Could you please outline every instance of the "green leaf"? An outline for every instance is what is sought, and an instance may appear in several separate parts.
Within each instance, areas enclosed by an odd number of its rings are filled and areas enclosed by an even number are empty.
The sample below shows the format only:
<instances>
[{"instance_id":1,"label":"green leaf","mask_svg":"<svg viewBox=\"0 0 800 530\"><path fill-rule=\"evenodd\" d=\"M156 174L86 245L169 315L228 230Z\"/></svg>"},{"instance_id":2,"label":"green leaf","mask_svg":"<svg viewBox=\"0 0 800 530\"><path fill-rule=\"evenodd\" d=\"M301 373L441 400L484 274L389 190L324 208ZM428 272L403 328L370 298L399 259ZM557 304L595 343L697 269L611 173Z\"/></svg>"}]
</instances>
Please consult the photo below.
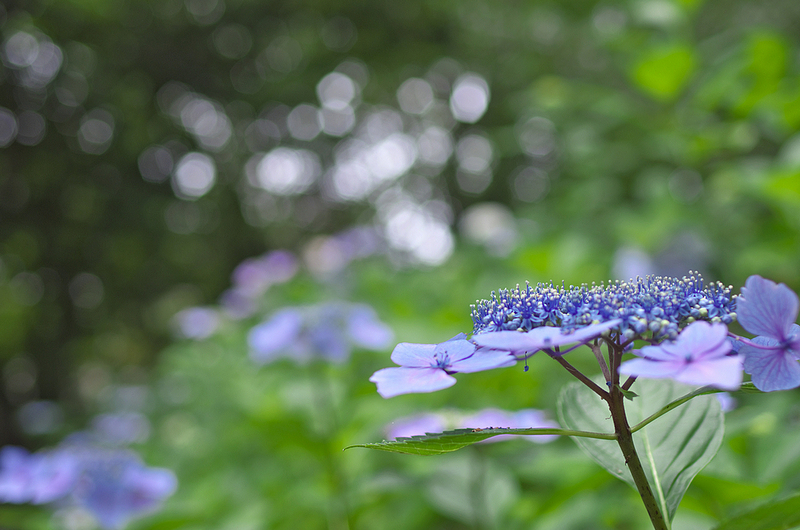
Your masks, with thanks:
<instances>
[{"instance_id":1,"label":"green leaf","mask_svg":"<svg viewBox=\"0 0 800 530\"><path fill-rule=\"evenodd\" d=\"M647 52L632 70L631 75L635 83L652 97L664 101L669 101L675 98L686 85L695 69L696 65L694 50L689 46L680 44L665 48L661 48Z\"/></svg>"},{"instance_id":2,"label":"green leaf","mask_svg":"<svg viewBox=\"0 0 800 530\"><path fill-rule=\"evenodd\" d=\"M724 522L712 530L787 530L800 525L800 493L784 499L766 504Z\"/></svg>"},{"instance_id":3,"label":"green leaf","mask_svg":"<svg viewBox=\"0 0 800 530\"><path fill-rule=\"evenodd\" d=\"M458 429L441 433L428 433L407 438L402 436L395 441L350 445L345 450L357 447L381 450L391 452L428 456L449 453L494 436L503 435L559 435L614 439L615 435L609 434L559 429L548 429L526 428L521 429L503 428L486 428L484 429Z\"/></svg>"},{"instance_id":4,"label":"green leaf","mask_svg":"<svg viewBox=\"0 0 800 530\"><path fill-rule=\"evenodd\" d=\"M636 449L655 494L671 519L692 479L715 455L721 443L724 430L723 415L718 401L711 396L700 395L673 410L634 433ZM608 406L581 383L573 383L564 388L559 398L558 411L562 425L570 429L606 431L614 430ZM638 423L691 392L693 388L668 380L653 380L642 379L635 382L640 397L625 406L630 425ZM617 444L602 440L576 438L576 443L604 468L619 478L633 485L633 481Z\"/></svg>"}]
</instances>

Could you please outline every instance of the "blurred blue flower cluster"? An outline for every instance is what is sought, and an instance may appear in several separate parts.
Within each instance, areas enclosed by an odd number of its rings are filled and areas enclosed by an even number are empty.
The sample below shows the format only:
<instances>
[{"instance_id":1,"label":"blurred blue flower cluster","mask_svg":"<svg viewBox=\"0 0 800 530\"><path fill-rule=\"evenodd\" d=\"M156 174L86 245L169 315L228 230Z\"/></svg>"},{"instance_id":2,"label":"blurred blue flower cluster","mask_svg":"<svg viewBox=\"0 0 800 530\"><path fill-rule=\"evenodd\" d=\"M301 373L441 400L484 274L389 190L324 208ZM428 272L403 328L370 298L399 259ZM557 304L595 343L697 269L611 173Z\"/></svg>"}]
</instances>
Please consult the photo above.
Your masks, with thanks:
<instances>
[{"instance_id":1,"label":"blurred blue flower cluster","mask_svg":"<svg viewBox=\"0 0 800 530\"><path fill-rule=\"evenodd\" d=\"M91 514L102 528L108 530L121 529L132 519L153 511L177 489L177 479L169 469L147 467L136 454L129 450L105 447L67 440L57 448L30 453L24 447L6 446L0 449L0 502L41 504L50 503L81 508Z\"/></svg>"},{"instance_id":2,"label":"blurred blue flower cluster","mask_svg":"<svg viewBox=\"0 0 800 530\"><path fill-rule=\"evenodd\" d=\"M227 314L233 318L244 318L256 312L258 300L273 285L287 282L297 273L299 266L298 258L291 252L284 250L276 250L254 258L249 258L238 265L232 274L232 280L233 286L222 295L221 302Z\"/></svg>"},{"instance_id":3,"label":"blurred blue flower cluster","mask_svg":"<svg viewBox=\"0 0 800 530\"><path fill-rule=\"evenodd\" d=\"M380 350L388 347L393 338L393 333L388 326L379 320L375 312L370 306L339 301L332 301L304 307L286 307L276 312L268 319L252 328L248 336L251 359L260 364L265 364L282 357L287 357L302 365L315 359L320 359L332 362L343 362L348 359L353 348L358 347L373 350Z\"/></svg>"}]
</instances>

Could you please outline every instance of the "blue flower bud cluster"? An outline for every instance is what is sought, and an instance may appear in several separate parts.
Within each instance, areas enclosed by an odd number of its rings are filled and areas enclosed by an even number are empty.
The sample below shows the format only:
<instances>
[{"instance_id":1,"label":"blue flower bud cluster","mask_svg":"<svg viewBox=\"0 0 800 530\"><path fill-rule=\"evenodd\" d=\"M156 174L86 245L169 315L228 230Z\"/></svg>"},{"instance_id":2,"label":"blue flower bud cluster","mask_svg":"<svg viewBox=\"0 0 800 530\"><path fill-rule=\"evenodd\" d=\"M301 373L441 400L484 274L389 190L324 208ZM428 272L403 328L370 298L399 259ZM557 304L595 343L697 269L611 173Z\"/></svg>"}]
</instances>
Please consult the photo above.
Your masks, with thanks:
<instances>
[{"instance_id":1,"label":"blue flower bud cluster","mask_svg":"<svg viewBox=\"0 0 800 530\"><path fill-rule=\"evenodd\" d=\"M634 280L565 287L539 283L534 287L526 283L524 288L505 289L492 293L491 299L479 301L471 307L475 333L511 330L527 331L542 326L554 326L569 330L621 318L618 330L627 339L648 335L660 339L675 339L683 325L699 320L729 324L736 318L735 308L736 296L731 294L732 287L718 282L706 285L700 273L689 271L689 275L679 278L654 276L638 277Z\"/></svg>"}]
</instances>

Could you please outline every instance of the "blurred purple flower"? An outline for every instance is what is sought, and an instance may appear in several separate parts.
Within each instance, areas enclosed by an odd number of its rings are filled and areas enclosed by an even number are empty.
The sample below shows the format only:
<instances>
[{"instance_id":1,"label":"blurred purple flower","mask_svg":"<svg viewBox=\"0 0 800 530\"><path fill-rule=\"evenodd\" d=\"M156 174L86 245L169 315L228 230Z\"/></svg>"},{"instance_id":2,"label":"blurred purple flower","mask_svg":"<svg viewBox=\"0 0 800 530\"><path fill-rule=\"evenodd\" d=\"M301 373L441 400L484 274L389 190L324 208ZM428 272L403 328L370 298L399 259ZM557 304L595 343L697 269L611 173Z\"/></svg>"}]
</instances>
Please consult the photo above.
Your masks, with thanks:
<instances>
[{"instance_id":1,"label":"blurred purple flower","mask_svg":"<svg viewBox=\"0 0 800 530\"><path fill-rule=\"evenodd\" d=\"M72 488L80 470L77 462L66 455L57 451L49 452L30 453L24 448L12 446L7 446L0 449L0 502L40 504L50 502L66 495Z\"/></svg>"},{"instance_id":2,"label":"blurred purple flower","mask_svg":"<svg viewBox=\"0 0 800 530\"><path fill-rule=\"evenodd\" d=\"M221 297L221 303L230 317L240 319L251 315L258 308L255 300L261 296L273 285L288 282L297 272L300 263L294 254L285 250L276 250L258 257L246 259L238 265L232 274L232 288L226 291Z\"/></svg>"},{"instance_id":3,"label":"blurred purple flower","mask_svg":"<svg viewBox=\"0 0 800 530\"><path fill-rule=\"evenodd\" d=\"M559 428L559 424L547 419L544 412L536 409L525 409L514 412L493 408L488 408L472 414L465 415L454 411L446 411L438 413L429 413L405 417L396 420L386 427L387 438L394 439L430 433L438 433L453 429L462 428ZM483 441L493 442L520 436L538 443L546 443L555 439L558 435L499 435Z\"/></svg>"},{"instance_id":4,"label":"blurred purple flower","mask_svg":"<svg viewBox=\"0 0 800 530\"><path fill-rule=\"evenodd\" d=\"M754 274L749 277L736 302L738 320L743 328L758 337L744 342L740 349L740 354L744 356L744 370L752 376L752 381L758 389L766 392L794 388L800 385L800 366L797 361L800 357L800 327L795 323L800 306L797 295L784 284L777 284Z\"/></svg>"},{"instance_id":5,"label":"blurred purple flower","mask_svg":"<svg viewBox=\"0 0 800 530\"><path fill-rule=\"evenodd\" d=\"M512 428L516 429L529 428L561 428L556 422L547 419L544 412L536 409L524 409L514 412L493 408L487 408L465 418L460 422L462 427L469 428ZM500 435L485 440L485 442L494 442L517 437L522 437L537 443L546 443L555 440L559 435Z\"/></svg>"},{"instance_id":6,"label":"blurred purple flower","mask_svg":"<svg viewBox=\"0 0 800 530\"><path fill-rule=\"evenodd\" d=\"M219 324L219 315L217 311L211 308L205 307L190 307L179 312L172 318L181 336L191 339L202 340L212 335L216 330Z\"/></svg>"},{"instance_id":7,"label":"blurred purple flower","mask_svg":"<svg viewBox=\"0 0 800 530\"><path fill-rule=\"evenodd\" d=\"M372 308L365 305L336 302L329 302L314 306L285 308L277 312L268 320L252 328L248 337L251 358L262 365L282 357L288 357L302 364L318 357L333 362L342 362L348 359L353 346L377 351L387 347L393 336L391 329L380 321Z\"/></svg>"},{"instance_id":8,"label":"blurred purple flower","mask_svg":"<svg viewBox=\"0 0 800 530\"><path fill-rule=\"evenodd\" d=\"M81 454L83 462L83 471L71 496L76 504L83 507L94 515L103 529L116 530L122 528L133 518L144 515L157 509L165 498L171 495L177 489L177 479L171 471L166 469L146 467L136 455L129 451L96 451Z\"/></svg>"},{"instance_id":9,"label":"blurred purple flower","mask_svg":"<svg viewBox=\"0 0 800 530\"><path fill-rule=\"evenodd\" d=\"M290 356L293 352L298 361L306 361L308 358L299 358L302 351L297 350L299 334L303 326L303 313L297 308L292 307L283 309L274 314L272 318L252 328L248 336L248 341L250 348L250 355L253 360L261 364L269 363L282 355Z\"/></svg>"},{"instance_id":10,"label":"blurred purple flower","mask_svg":"<svg viewBox=\"0 0 800 530\"><path fill-rule=\"evenodd\" d=\"M224 311L230 318L238 320L248 317L255 312L257 308L257 304L254 299L249 296L243 291L238 289L233 288L224 291L220 297L220 303Z\"/></svg>"},{"instance_id":11,"label":"blurred purple flower","mask_svg":"<svg viewBox=\"0 0 800 530\"><path fill-rule=\"evenodd\" d=\"M23 448L7 446L0 450L0 502L41 504L56 501L80 506L94 515L101 527L107 530L119 530L131 519L155 510L165 498L175 492L177 481L173 473L167 469L147 468L135 454L127 450L107 449L86 443L83 436L73 437L56 449L31 454Z\"/></svg>"},{"instance_id":12,"label":"blurred purple flower","mask_svg":"<svg viewBox=\"0 0 800 530\"><path fill-rule=\"evenodd\" d=\"M621 320L615 319L607 322L590 325L573 331L564 331L560 328L547 326L538 327L526 332L505 330L480 333L473 336L472 340L479 345L498 350L508 351L514 354L527 353L534 353L540 350L549 349L568 344L586 342L619 325Z\"/></svg>"},{"instance_id":13,"label":"blurred purple flower","mask_svg":"<svg viewBox=\"0 0 800 530\"><path fill-rule=\"evenodd\" d=\"M421 435L427 433L437 433L442 432L447 429L447 425L445 415L433 413L425 413L401 418L394 421L386 427L386 437L393 440L402 437L410 437L416 435Z\"/></svg>"},{"instance_id":14,"label":"blurred purple flower","mask_svg":"<svg viewBox=\"0 0 800 530\"><path fill-rule=\"evenodd\" d=\"M738 355L729 355L732 347L727 335L727 327L720 323L711 324L704 321L697 321L686 327L675 341L665 341L656 346L647 346L633 353L642 357L624 362L619 369L620 374L631 375L649 378L669 378L681 383L701 386L708 385L727 390L737 390L742 384L742 361Z\"/></svg>"},{"instance_id":15,"label":"blurred purple flower","mask_svg":"<svg viewBox=\"0 0 800 530\"><path fill-rule=\"evenodd\" d=\"M347 257L348 261L364 258L380 252L384 250L385 244L379 232L375 227L369 226L356 226L338 233L333 236L334 239L338 244L343 254Z\"/></svg>"},{"instance_id":16,"label":"blurred purple flower","mask_svg":"<svg viewBox=\"0 0 800 530\"><path fill-rule=\"evenodd\" d=\"M150 433L150 423L146 416L138 412L119 412L115 413L98 414L92 421L92 429L102 442L117 445L122 445L132 443L140 443L146 441Z\"/></svg>"},{"instance_id":17,"label":"blurred purple flower","mask_svg":"<svg viewBox=\"0 0 800 530\"><path fill-rule=\"evenodd\" d=\"M460 334L450 340L439 344L423 344L401 343L396 346L391 356L392 361L401 366L378 370L371 376L370 381L376 383L380 396L387 398L408 393L424 393L445 389L455 384L456 380L450 374L462 372L468 373L515 365L516 359L507 352L480 348L466 339L464 334Z\"/></svg>"},{"instance_id":18,"label":"blurred purple flower","mask_svg":"<svg viewBox=\"0 0 800 530\"><path fill-rule=\"evenodd\" d=\"M721 406L722 412L728 412L735 409L737 405L737 400L732 397L729 393L725 392L714 394Z\"/></svg>"},{"instance_id":19,"label":"blurred purple flower","mask_svg":"<svg viewBox=\"0 0 800 530\"><path fill-rule=\"evenodd\" d=\"M296 274L298 267L298 260L291 252L283 250L276 250L255 258L246 259L232 272L232 283L236 288L254 296L260 296L273 284L284 283L289 280Z\"/></svg>"},{"instance_id":20,"label":"blurred purple flower","mask_svg":"<svg viewBox=\"0 0 800 530\"><path fill-rule=\"evenodd\" d=\"M392 340L394 335L391 329L386 325L380 321L377 314L372 307L365 305L357 305L352 307L347 320L347 332L356 344L365 348L373 350L379 350L385 348Z\"/></svg>"}]
</instances>

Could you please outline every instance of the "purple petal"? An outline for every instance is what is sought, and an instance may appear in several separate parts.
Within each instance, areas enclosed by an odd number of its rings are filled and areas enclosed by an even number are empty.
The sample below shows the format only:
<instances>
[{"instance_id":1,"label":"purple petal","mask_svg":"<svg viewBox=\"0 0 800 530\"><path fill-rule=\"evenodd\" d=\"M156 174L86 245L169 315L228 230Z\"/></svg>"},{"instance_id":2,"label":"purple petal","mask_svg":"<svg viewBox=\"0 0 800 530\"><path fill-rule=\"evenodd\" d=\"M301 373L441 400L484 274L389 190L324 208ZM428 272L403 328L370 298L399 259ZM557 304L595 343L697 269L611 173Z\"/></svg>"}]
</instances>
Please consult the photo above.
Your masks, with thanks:
<instances>
[{"instance_id":1,"label":"purple petal","mask_svg":"<svg viewBox=\"0 0 800 530\"><path fill-rule=\"evenodd\" d=\"M273 360L286 348L296 340L302 327L303 320L302 313L296 308L287 308L276 313L271 319L252 328L248 336L248 342L251 349L251 358L260 363L266 363Z\"/></svg>"},{"instance_id":2,"label":"purple petal","mask_svg":"<svg viewBox=\"0 0 800 530\"><path fill-rule=\"evenodd\" d=\"M667 341L662 343L657 347L676 358L682 358L691 357L692 361L726 356L731 350L730 341L727 340L728 334L728 328L725 324L711 323L700 321L688 325L681 333L676 341ZM649 350L650 356L655 352Z\"/></svg>"},{"instance_id":3,"label":"purple petal","mask_svg":"<svg viewBox=\"0 0 800 530\"><path fill-rule=\"evenodd\" d=\"M396 364L401 366L418 368L429 367L437 363L433 356L438 345L432 344L400 343L394 349L391 355L391 360Z\"/></svg>"},{"instance_id":4,"label":"purple petal","mask_svg":"<svg viewBox=\"0 0 800 530\"><path fill-rule=\"evenodd\" d=\"M677 360L682 360L686 355L677 355L670 350L664 349L663 345L651 346L646 346L639 350L635 350L632 352L636 355L652 361L671 362Z\"/></svg>"},{"instance_id":5,"label":"purple petal","mask_svg":"<svg viewBox=\"0 0 800 530\"><path fill-rule=\"evenodd\" d=\"M389 398L408 393L427 393L448 388L456 383L456 379L437 368L416 368L395 367L378 370L370 378L371 382L376 383L378 393L385 398Z\"/></svg>"},{"instance_id":6,"label":"purple petal","mask_svg":"<svg viewBox=\"0 0 800 530\"><path fill-rule=\"evenodd\" d=\"M598 337L607 331L617 326L621 323L621 319L616 319L606 322L595 324L580 328L571 333L562 335L560 339L553 343L552 346L558 346L578 342L585 342Z\"/></svg>"},{"instance_id":7,"label":"purple petal","mask_svg":"<svg viewBox=\"0 0 800 530\"><path fill-rule=\"evenodd\" d=\"M671 359L662 361L640 358L624 361L618 369L619 373L625 375L631 375L649 378L674 378L683 368L686 363L682 360Z\"/></svg>"},{"instance_id":8,"label":"purple petal","mask_svg":"<svg viewBox=\"0 0 800 530\"><path fill-rule=\"evenodd\" d=\"M727 325L719 323L710 323L702 321L698 321L689 325L681 332L676 341L669 341L662 343L659 347L666 352L682 358L690 354L693 359L709 357L720 357L725 355L730 351L731 347L727 338Z\"/></svg>"},{"instance_id":9,"label":"purple petal","mask_svg":"<svg viewBox=\"0 0 800 530\"><path fill-rule=\"evenodd\" d=\"M37 454L39 458L32 470L32 495L31 502L35 504L41 504L50 502L64 496L72 490L78 479L81 468L80 463L73 455L63 451L50 452Z\"/></svg>"},{"instance_id":10,"label":"purple petal","mask_svg":"<svg viewBox=\"0 0 800 530\"><path fill-rule=\"evenodd\" d=\"M32 468L37 458L24 448L13 446L5 446L0 451L0 502L17 503L25 503L30 501L32 496Z\"/></svg>"},{"instance_id":11,"label":"purple petal","mask_svg":"<svg viewBox=\"0 0 800 530\"><path fill-rule=\"evenodd\" d=\"M709 361L695 362L686 364L684 370L679 373L674 379L679 382L690 385L704 386L708 385L725 390L736 390L740 388L743 376L742 371L742 359L737 356L725 356L725 357L714 359Z\"/></svg>"},{"instance_id":12,"label":"purple petal","mask_svg":"<svg viewBox=\"0 0 800 530\"><path fill-rule=\"evenodd\" d=\"M790 328L789 333L789 337L787 337L789 350L792 350L793 355L800 361L800 325L794 324Z\"/></svg>"},{"instance_id":13,"label":"purple petal","mask_svg":"<svg viewBox=\"0 0 800 530\"><path fill-rule=\"evenodd\" d=\"M455 338L448 341L438 344L435 349L435 352L439 354L445 354L449 357L451 365L458 363L474 354L476 350L475 344L462 338Z\"/></svg>"},{"instance_id":14,"label":"purple petal","mask_svg":"<svg viewBox=\"0 0 800 530\"><path fill-rule=\"evenodd\" d=\"M740 348L740 354L744 356L744 371L752 375L752 381L758 389L767 392L789 389L800 386L800 365L789 351L778 349L772 350L758 348L745 344ZM756 341L763 337L756 337L753 342L762 342L762 345L778 345L777 341L771 340Z\"/></svg>"},{"instance_id":15,"label":"purple petal","mask_svg":"<svg viewBox=\"0 0 800 530\"><path fill-rule=\"evenodd\" d=\"M650 360L666 362L671 361L685 362L688 358L691 362L697 362L724 357L729 353L732 348L731 344L727 337L727 327L720 323L711 324L703 321L699 321L691 324L684 329L675 341L666 341L656 346L647 346L633 353Z\"/></svg>"},{"instance_id":16,"label":"purple petal","mask_svg":"<svg viewBox=\"0 0 800 530\"><path fill-rule=\"evenodd\" d=\"M539 350L542 346L541 340L536 339L537 335L531 335L532 332L509 331L502 331L482 333L473 336L472 341L481 346L498 350L502 350L508 352L534 352ZM552 330L560 333L559 328L537 328L537 330Z\"/></svg>"},{"instance_id":17,"label":"purple petal","mask_svg":"<svg viewBox=\"0 0 800 530\"><path fill-rule=\"evenodd\" d=\"M495 349L508 351L513 353L520 352L535 352L545 348L550 348L578 342L585 342L599 336L606 331L620 324L620 318L611 321L583 327L569 333L565 333L559 328L549 326L536 328L528 332L508 331L491 332L474 335L471 339L480 345Z\"/></svg>"},{"instance_id":18,"label":"purple petal","mask_svg":"<svg viewBox=\"0 0 800 530\"><path fill-rule=\"evenodd\" d=\"M450 369L455 372L466 373L470 373L492 369L512 366L516 364L516 360L509 352L505 351L481 348L477 348L472 356L450 364Z\"/></svg>"},{"instance_id":19,"label":"purple petal","mask_svg":"<svg viewBox=\"0 0 800 530\"><path fill-rule=\"evenodd\" d=\"M749 277L736 304L738 321L747 331L756 335L771 337L782 341L789 336L791 327L797 319L800 303L796 294L784 284L777 284L760 276L754 275Z\"/></svg>"}]
</instances>

